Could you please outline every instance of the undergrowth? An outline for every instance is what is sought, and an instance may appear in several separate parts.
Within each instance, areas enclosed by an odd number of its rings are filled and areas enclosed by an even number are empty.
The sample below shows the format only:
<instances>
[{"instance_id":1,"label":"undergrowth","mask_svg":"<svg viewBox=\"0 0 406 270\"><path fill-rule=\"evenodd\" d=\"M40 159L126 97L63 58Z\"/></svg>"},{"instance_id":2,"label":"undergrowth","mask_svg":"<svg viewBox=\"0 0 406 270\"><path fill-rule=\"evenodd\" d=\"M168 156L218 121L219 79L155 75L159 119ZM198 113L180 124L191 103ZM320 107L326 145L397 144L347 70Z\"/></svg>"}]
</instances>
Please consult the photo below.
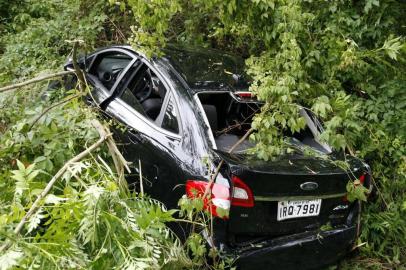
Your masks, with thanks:
<instances>
[{"instance_id":1,"label":"undergrowth","mask_svg":"<svg viewBox=\"0 0 406 270\"><path fill-rule=\"evenodd\" d=\"M388 0L338 1L242 1L174 1L170 2L81 0L54 1L48 0L0 1L0 85L23 80L39 73L59 69L72 48L66 40L83 39L87 47L84 51L114 43L125 43L133 30L133 45L163 45L167 40L223 49L250 57L247 63L255 80L252 90L278 113L259 115L255 121L258 132L253 136L262 146L257 153L264 159L282 151L280 138L281 130L302 128L294 104L305 104L323 119L327 130L322 137L336 148L344 149L366 160L372 166L375 192L364 208L359 246L360 254L341 264L344 269L404 269L406 262L406 211L405 84L405 37L404 2ZM63 268L70 263L72 267L109 266L171 266L175 263L188 267L192 264L203 266L200 235L192 235L186 253L163 223L174 218L158 203L121 190L109 168L109 158L104 150L100 150L91 157L79 163L64 177L37 216L30 223L21 239L10 239L15 244L6 257L8 265L20 264L32 268L46 264ZM96 139L97 134L89 125L89 118L95 117L76 100L47 114L29 131L33 119L49 104L39 98L47 85L41 83L6 96L0 94L0 158L2 163L0 178L0 240L10 237L9 232L49 177L69 158ZM120 208L133 206L133 214L144 217L135 222ZM75 208L85 211L95 209L93 223L80 222L89 218ZM160 255L142 246L149 241L157 246ZM143 203L153 210L150 217L138 207ZM133 225L140 226L142 233L131 231ZM121 233L129 233L130 239L122 239ZM98 197L90 197L88 190L92 190ZM175 253L169 252L168 247L173 247ZM147 260L130 259L138 256Z\"/></svg>"}]
</instances>

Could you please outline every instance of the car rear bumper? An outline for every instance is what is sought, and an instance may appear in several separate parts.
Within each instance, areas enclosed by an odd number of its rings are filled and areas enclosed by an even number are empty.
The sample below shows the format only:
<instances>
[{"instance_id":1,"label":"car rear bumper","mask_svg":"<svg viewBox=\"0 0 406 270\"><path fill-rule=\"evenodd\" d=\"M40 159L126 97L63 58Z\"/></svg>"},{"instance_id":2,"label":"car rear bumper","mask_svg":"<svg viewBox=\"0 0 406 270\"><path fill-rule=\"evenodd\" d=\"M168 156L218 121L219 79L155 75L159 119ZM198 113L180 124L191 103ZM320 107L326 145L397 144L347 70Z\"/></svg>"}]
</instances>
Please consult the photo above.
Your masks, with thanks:
<instances>
[{"instance_id":1,"label":"car rear bumper","mask_svg":"<svg viewBox=\"0 0 406 270\"><path fill-rule=\"evenodd\" d=\"M237 249L234 256L237 256L236 263L238 269L246 270L247 269L282 269L286 270L291 269L316 269L334 263L348 253L351 248L356 237L357 230L355 226L344 226L339 229L335 229L327 231L313 232L309 232L291 235L269 240L247 247Z\"/></svg>"}]
</instances>

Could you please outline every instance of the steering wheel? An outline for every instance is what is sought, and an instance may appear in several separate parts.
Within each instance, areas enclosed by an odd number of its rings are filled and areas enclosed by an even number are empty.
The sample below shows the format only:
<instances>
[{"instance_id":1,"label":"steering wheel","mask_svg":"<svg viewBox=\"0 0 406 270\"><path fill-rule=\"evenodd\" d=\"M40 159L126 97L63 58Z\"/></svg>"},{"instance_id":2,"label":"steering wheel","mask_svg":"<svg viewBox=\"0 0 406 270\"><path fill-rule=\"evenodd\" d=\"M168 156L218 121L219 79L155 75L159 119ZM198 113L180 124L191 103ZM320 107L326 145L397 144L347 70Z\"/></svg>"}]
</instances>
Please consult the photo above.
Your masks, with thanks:
<instances>
[{"instance_id":1,"label":"steering wheel","mask_svg":"<svg viewBox=\"0 0 406 270\"><path fill-rule=\"evenodd\" d=\"M144 81L144 85L143 87L136 95L140 103L141 103L150 97L152 93L153 88L150 71L148 69L145 73L145 77L141 79Z\"/></svg>"},{"instance_id":2,"label":"steering wheel","mask_svg":"<svg viewBox=\"0 0 406 270\"><path fill-rule=\"evenodd\" d=\"M118 68L116 69L112 69L112 71L111 72L107 71L99 72L99 74L98 75L100 80L105 87L109 89L112 88L117 79L120 75L121 74L123 69L122 68Z\"/></svg>"}]
</instances>

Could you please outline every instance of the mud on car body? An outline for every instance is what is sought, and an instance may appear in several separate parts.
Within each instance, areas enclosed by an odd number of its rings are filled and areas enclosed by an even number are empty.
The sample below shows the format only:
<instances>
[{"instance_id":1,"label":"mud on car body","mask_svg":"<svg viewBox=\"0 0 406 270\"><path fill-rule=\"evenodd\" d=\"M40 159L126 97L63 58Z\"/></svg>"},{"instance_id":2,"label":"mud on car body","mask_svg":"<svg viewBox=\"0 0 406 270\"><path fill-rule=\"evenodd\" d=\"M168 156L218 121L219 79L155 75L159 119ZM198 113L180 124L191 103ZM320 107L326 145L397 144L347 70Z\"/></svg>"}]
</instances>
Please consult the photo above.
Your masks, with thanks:
<instances>
[{"instance_id":1,"label":"mud on car body","mask_svg":"<svg viewBox=\"0 0 406 270\"><path fill-rule=\"evenodd\" d=\"M164 57L148 59L128 46L114 46L94 52L78 61L93 89L85 101L101 108L104 114L121 122L127 128L114 130L115 139L120 143L125 158L137 165L141 159L145 191L151 196L165 203L168 208L176 207L179 199L186 193L192 197L190 190L206 188L211 172L202 160L210 160L209 168L215 168L221 160L225 160L212 188L213 215L217 216L216 207L221 207L229 211L228 218L214 218L214 241L208 241L224 254L236 258L236 265L241 269L312 269L335 262L349 251L357 235L359 213L361 209L359 201L351 203L345 200L347 182L350 174L358 178L366 187L370 187L370 173L368 165L355 158L347 157L351 169L345 171L326 159L305 155L299 150L306 147L339 160L343 153L337 153L318 140L322 127L316 117L303 108L300 113L306 119L307 127L299 133L285 135L298 151L271 161L263 161L246 154L246 150L254 146L249 140L243 141L231 154L227 152L250 128L252 117L263 105L250 95L248 78L244 75L244 62L235 57L218 51L173 47L166 48ZM129 183L135 182L136 178L128 175ZM72 63L68 62L64 69L72 69ZM330 224L328 230L322 230L326 224Z\"/></svg>"}]
</instances>

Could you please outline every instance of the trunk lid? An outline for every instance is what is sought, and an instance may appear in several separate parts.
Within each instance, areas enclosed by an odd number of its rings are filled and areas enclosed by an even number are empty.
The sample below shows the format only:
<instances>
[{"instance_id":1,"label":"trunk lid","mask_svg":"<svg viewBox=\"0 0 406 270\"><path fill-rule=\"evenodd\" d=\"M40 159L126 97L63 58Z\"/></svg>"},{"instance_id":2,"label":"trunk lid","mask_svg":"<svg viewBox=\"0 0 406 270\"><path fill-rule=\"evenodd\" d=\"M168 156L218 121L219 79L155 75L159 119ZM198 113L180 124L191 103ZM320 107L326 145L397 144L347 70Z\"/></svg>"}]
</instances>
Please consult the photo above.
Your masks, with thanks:
<instances>
[{"instance_id":1,"label":"trunk lid","mask_svg":"<svg viewBox=\"0 0 406 270\"><path fill-rule=\"evenodd\" d=\"M346 185L351 175L330 161L320 158L301 155L287 155L273 161L263 161L247 155L237 155L216 151L228 166L230 176L237 176L251 189L254 199L254 207L247 207L231 206L228 225L229 234L233 242L240 243L258 237L282 235L316 229L327 223L340 224L344 223L350 207L343 199L346 193ZM316 216L295 218L277 221L278 201L295 201L321 199L320 213ZM359 177L363 172L363 163L356 159L349 160L354 176ZM305 189L302 184L312 182L313 189Z\"/></svg>"},{"instance_id":2,"label":"trunk lid","mask_svg":"<svg viewBox=\"0 0 406 270\"><path fill-rule=\"evenodd\" d=\"M341 194L346 192L346 185L349 179L349 174L330 161L324 159L299 155L287 155L273 161L263 161L247 155L234 155L223 152L216 151L224 161L228 164L231 174L238 176L250 187L255 197L263 196L268 197L278 197L313 196ZM301 189L300 185L306 182L313 182L317 183L318 187L312 190L305 190ZM355 166L354 171L359 170Z\"/></svg>"}]
</instances>

